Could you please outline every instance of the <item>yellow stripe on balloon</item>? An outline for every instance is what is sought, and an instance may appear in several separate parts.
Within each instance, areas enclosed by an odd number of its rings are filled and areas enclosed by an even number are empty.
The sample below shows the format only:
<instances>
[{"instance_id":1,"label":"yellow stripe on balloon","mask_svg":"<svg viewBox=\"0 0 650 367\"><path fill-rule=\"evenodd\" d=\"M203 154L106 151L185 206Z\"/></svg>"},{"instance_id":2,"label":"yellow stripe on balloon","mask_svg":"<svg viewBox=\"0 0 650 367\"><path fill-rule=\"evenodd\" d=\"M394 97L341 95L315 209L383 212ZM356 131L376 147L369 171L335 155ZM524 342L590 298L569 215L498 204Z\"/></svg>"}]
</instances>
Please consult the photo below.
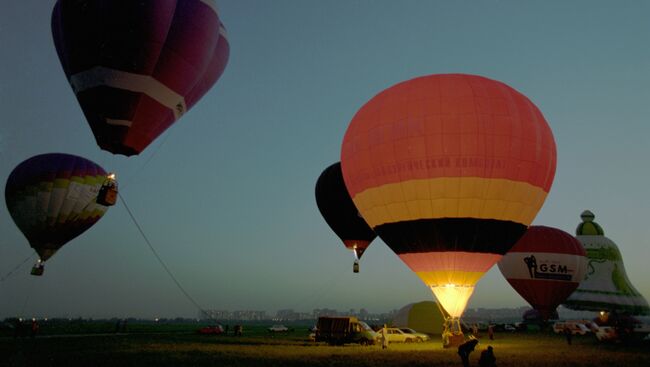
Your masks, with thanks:
<instances>
[{"instance_id":1,"label":"yellow stripe on balloon","mask_svg":"<svg viewBox=\"0 0 650 367\"><path fill-rule=\"evenodd\" d=\"M520 182L503 179L492 179L476 177L443 177L432 179L421 179L383 185L367 189L355 196L353 201L368 224L373 228L382 224L425 219L450 218L471 218L509 221L529 226L543 204L547 194L543 189L525 182Z\"/></svg>"},{"instance_id":2,"label":"yellow stripe on balloon","mask_svg":"<svg viewBox=\"0 0 650 367\"><path fill-rule=\"evenodd\" d=\"M37 184L37 191L40 192L48 192L48 193L52 191L54 185L53 181L42 181Z\"/></svg>"},{"instance_id":3,"label":"yellow stripe on balloon","mask_svg":"<svg viewBox=\"0 0 650 367\"><path fill-rule=\"evenodd\" d=\"M54 179L54 188L57 189L57 188L62 189L68 188L70 181L68 178L56 178L58 179Z\"/></svg>"}]
</instances>

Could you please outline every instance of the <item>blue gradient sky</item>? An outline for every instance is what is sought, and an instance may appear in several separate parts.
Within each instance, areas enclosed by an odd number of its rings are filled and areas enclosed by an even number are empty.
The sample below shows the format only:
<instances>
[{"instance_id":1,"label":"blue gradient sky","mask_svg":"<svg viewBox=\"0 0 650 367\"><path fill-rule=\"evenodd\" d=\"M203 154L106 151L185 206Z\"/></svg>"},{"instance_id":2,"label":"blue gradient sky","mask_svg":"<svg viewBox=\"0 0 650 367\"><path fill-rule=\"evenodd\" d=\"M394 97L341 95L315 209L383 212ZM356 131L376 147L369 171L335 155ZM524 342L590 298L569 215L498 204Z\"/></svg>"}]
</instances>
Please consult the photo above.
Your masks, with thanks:
<instances>
[{"instance_id":1,"label":"blue gradient sky","mask_svg":"<svg viewBox=\"0 0 650 367\"><path fill-rule=\"evenodd\" d=\"M432 299L429 289L378 239L363 256L361 274L351 274L351 258L320 216L314 201L314 184L322 169L339 159L341 139L350 120L358 108L379 91L401 80L432 73L472 73L503 81L528 96L543 111L554 133L558 149L557 175L549 197L534 223L557 227L573 233L583 209L591 209L609 237L619 244L629 277L640 292L650 298L647 264L650 253L649 186L650 128L650 2L644 1L273 1L219 0L222 19L228 30L231 49L229 64L220 81L197 105L141 155L127 159L99 150L61 69L50 34L50 16L54 0L6 1L0 14L0 178L3 185L14 166L36 153L63 152L85 156L118 173L123 196L156 248L192 296L206 308L274 310L290 307L301 311L319 307L344 309L364 307L371 311L386 311L413 301ZM90 230L70 243L47 264L44 278L30 277L28 264L0 285L0 316L194 316L197 310L180 293L148 249L121 203ZM509 286L495 266L480 282L468 307L514 307L526 304ZM0 273L2 277L32 252L10 217L0 196Z\"/></svg>"}]
</instances>

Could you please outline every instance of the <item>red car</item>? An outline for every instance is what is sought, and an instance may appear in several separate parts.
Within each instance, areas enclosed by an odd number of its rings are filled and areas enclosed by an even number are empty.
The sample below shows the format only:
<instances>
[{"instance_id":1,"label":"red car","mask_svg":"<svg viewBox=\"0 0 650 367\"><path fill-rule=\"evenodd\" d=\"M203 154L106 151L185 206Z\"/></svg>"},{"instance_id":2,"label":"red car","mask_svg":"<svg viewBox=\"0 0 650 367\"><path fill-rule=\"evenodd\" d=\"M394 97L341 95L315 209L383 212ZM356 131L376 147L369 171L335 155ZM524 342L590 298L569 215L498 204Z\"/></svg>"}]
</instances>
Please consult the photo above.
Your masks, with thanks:
<instances>
[{"instance_id":1,"label":"red car","mask_svg":"<svg viewBox=\"0 0 650 367\"><path fill-rule=\"evenodd\" d=\"M205 335L219 335L224 333L224 328L220 325L210 325L212 326L207 326L199 329L198 328L197 333Z\"/></svg>"}]
</instances>

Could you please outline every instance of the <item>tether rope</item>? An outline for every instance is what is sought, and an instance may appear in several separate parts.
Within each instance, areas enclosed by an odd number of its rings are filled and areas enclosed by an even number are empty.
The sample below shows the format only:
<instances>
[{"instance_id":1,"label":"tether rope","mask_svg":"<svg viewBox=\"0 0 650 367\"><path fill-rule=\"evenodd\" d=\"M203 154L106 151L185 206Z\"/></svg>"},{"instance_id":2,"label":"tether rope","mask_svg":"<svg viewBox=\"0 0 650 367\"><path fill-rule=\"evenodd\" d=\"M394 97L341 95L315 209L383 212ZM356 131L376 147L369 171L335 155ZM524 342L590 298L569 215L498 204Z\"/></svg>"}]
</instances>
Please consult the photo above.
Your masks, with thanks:
<instances>
[{"instance_id":1,"label":"tether rope","mask_svg":"<svg viewBox=\"0 0 650 367\"><path fill-rule=\"evenodd\" d=\"M139 173L143 172L143 171L160 151L162 146L166 143L168 139L171 134L168 133L163 136L161 141L153 149L152 153L146 159L139 167L134 174L129 175L129 180L119 185L123 189L128 186Z\"/></svg>"},{"instance_id":2,"label":"tether rope","mask_svg":"<svg viewBox=\"0 0 650 367\"><path fill-rule=\"evenodd\" d=\"M148 238L125 201L123 194L119 194L120 201L122 202L132 220L151 251L169 276L184 295L203 315L209 315L189 293L188 293L177 279L169 268L159 255Z\"/></svg>"},{"instance_id":3,"label":"tether rope","mask_svg":"<svg viewBox=\"0 0 650 367\"><path fill-rule=\"evenodd\" d=\"M7 279L15 272L19 269L27 262L35 256L35 253L32 253L20 263L10 271L6 274L0 279L0 282L4 282Z\"/></svg>"}]
</instances>

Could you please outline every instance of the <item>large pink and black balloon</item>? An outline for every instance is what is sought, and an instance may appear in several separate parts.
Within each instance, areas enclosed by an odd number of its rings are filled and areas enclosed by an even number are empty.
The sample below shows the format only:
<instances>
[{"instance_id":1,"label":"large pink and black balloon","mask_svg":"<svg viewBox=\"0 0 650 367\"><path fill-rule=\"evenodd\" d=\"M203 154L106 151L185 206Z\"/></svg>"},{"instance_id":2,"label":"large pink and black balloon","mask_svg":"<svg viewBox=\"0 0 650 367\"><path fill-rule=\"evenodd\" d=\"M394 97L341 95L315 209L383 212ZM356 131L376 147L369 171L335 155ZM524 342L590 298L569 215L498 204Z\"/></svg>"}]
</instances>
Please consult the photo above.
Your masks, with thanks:
<instances>
[{"instance_id":1,"label":"large pink and black balloon","mask_svg":"<svg viewBox=\"0 0 650 367\"><path fill-rule=\"evenodd\" d=\"M229 55L229 45L224 28L213 0L149 0L127 1L103 0L57 0L52 15L52 30L55 46L64 70L99 145L103 149L116 154L131 155L138 154L193 106L212 86L224 71Z\"/></svg>"}]
</instances>

